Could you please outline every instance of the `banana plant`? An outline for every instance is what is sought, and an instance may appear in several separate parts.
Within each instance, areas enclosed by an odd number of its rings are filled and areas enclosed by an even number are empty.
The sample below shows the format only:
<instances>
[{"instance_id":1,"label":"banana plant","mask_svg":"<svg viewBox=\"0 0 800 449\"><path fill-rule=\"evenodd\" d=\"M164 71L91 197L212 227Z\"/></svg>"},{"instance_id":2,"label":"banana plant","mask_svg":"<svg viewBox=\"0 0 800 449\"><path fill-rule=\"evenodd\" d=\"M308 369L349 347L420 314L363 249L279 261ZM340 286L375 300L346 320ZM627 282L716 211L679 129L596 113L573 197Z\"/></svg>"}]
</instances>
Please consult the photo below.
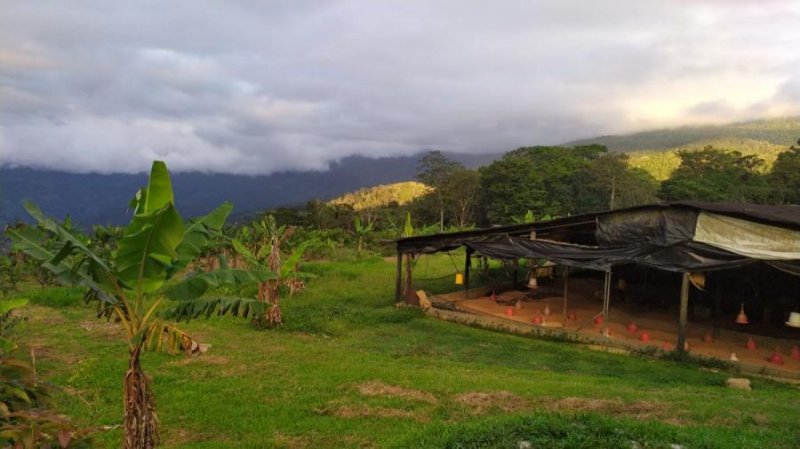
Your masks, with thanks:
<instances>
[{"instance_id":1,"label":"banana plant","mask_svg":"<svg viewBox=\"0 0 800 449\"><path fill-rule=\"evenodd\" d=\"M216 313L243 316L263 314L266 306L254 298L226 298L207 295L210 291L227 286L238 288L245 284L260 283L276 276L267 270L239 270L225 267L209 272L191 270L191 266L212 236L220 231L232 209L229 203L223 204L206 216L186 223L176 209L172 187L166 163L154 161L146 187L138 191L132 202L133 218L124 230L115 250L105 257L94 252L68 228L47 217L31 202L24 206L39 225L14 228L7 231L15 249L23 251L53 273L56 280L64 284L80 286L87 288L86 299L97 304L99 314L113 319L124 328L128 343L129 361L123 380L123 448L128 449L147 449L157 446L159 439L157 414L150 377L142 371L141 356L144 351L193 352L202 348L191 336L179 329L172 319L188 319ZM175 300L169 308L167 299ZM45 242L56 243L46 247Z\"/></svg>"},{"instance_id":2,"label":"banana plant","mask_svg":"<svg viewBox=\"0 0 800 449\"><path fill-rule=\"evenodd\" d=\"M276 276L260 283L258 296L261 301L269 306L264 316L254 316L254 321L256 325L272 327L282 324L282 313L280 307L280 287L283 281L284 265L282 258L282 248L296 231L295 227L283 225L279 226L271 214L263 219L252 223L252 232L245 227L242 231L242 235L249 237L249 246L237 239L232 240L233 249L254 269L266 268Z\"/></svg>"},{"instance_id":3,"label":"banana plant","mask_svg":"<svg viewBox=\"0 0 800 449\"><path fill-rule=\"evenodd\" d=\"M354 219L354 232L357 238L357 254L361 256L364 241L370 235L373 230L373 223L369 222L366 224L362 223L360 217L356 216Z\"/></svg>"}]
</instances>

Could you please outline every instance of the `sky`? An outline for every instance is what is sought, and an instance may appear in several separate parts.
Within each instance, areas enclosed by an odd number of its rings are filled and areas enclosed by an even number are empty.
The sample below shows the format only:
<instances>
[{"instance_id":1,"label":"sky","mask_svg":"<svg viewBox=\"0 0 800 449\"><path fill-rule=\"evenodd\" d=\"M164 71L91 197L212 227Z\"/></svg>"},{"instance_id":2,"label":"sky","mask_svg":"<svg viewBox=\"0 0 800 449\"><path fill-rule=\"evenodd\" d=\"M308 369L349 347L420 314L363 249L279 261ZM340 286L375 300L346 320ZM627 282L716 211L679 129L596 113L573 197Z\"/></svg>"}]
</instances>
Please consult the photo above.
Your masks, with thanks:
<instances>
[{"instance_id":1,"label":"sky","mask_svg":"<svg viewBox=\"0 0 800 449\"><path fill-rule=\"evenodd\" d=\"M465 1L245 1L22 1L0 0L0 165L52 168L78 172L144 172L154 159L166 160L172 170L259 174L288 170L323 170L333 161L355 154L372 157L406 155L432 149L455 152L496 153L527 145L556 144L579 138L691 124L720 123L800 114L800 1Z\"/></svg>"}]
</instances>

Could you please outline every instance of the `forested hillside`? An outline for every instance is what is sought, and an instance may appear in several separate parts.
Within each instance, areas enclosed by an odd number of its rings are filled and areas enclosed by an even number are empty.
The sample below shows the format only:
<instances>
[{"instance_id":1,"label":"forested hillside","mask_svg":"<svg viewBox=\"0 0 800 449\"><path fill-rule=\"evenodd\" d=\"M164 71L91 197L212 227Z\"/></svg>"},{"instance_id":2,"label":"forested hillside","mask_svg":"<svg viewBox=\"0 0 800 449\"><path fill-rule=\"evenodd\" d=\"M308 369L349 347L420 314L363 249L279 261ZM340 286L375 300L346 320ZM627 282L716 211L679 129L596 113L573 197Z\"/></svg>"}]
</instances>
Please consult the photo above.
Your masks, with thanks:
<instances>
[{"instance_id":1,"label":"forested hillside","mask_svg":"<svg viewBox=\"0 0 800 449\"><path fill-rule=\"evenodd\" d=\"M723 139L734 141L753 141L776 145L786 148L797 141L800 136L800 117L788 117L790 118L771 119L743 122L724 125L690 126L647 131L624 135L602 136L567 142L565 146L592 144L604 145L611 151L628 152L646 150L667 150L690 145L699 145L703 142L713 141ZM740 150L740 148L729 148L735 150Z\"/></svg>"},{"instance_id":2,"label":"forested hillside","mask_svg":"<svg viewBox=\"0 0 800 449\"><path fill-rule=\"evenodd\" d=\"M360 189L354 192L346 194L329 201L330 205L346 205L351 206L354 210L359 211L364 209L385 206L395 203L398 205L404 205L421 196L430 191L430 188L421 183L412 181L389 184Z\"/></svg>"}]
</instances>

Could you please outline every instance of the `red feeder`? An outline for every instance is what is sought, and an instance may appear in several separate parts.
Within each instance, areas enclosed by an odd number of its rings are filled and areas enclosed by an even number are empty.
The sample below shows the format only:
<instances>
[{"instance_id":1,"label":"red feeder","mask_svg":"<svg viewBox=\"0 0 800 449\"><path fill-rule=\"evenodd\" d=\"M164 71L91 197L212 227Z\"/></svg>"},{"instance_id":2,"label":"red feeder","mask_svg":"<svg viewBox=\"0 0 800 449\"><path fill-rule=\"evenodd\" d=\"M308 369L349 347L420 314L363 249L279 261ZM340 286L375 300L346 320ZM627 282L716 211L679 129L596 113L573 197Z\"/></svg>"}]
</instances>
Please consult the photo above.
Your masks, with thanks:
<instances>
[{"instance_id":1,"label":"red feeder","mask_svg":"<svg viewBox=\"0 0 800 449\"><path fill-rule=\"evenodd\" d=\"M543 324L543 320L541 315L535 314L532 320L532 323L536 325L540 325Z\"/></svg>"},{"instance_id":2,"label":"red feeder","mask_svg":"<svg viewBox=\"0 0 800 449\"><path fill-rule=\"evenodd\" d=\"M755 340L751 337L749 337L746 343L746 348L749 350L756 350L757 348L757 346Z\"/></svg>"},{"instance_id":3,"label":"red feeder","mask_svg":"<svg viewBox=\"0 0 800 449\"><path fill-rule=\"evenodd\" d=\"M575 312L570 312L568 315L568 319L572 321L573 321L577 320L577 316Z\"/></svg>"},{"instance_id":4,"label":"red feeder","mask_svg":"<svg viewBox=\"0 0 800 449\"><path fill-rule=\"evenodd\" d=\"M796 345L792 348L790 357L795 360L800 360L800 347L799 347Z\"/></svg>"},{"instance_id":5,"label":"red feeder","mask_svg":"<svg viewBox=\"0 0 800 449\"><path fill-rule=\"evenodd\" d=\"M598 315L598 316L594 318L594 323L597 325L602 325L604 320L602 315Z\"/></svg>"},{"instance_id":6,"label":"red feeder","mask_svg":"<svg viewBox=\"0 0 800 449\"><path fill-rule=\"evenodd\" d=\"M668 342L664 342L661 346L661 349L667 351L671 351L673 348L672 344Z\"/></svg>"},{"instance_id":7,"label":"red feeder","mask_svg":"<svg viewBox=\"0 0 800 449\"><path fill-rule=\"evenodd\" d=\"M627 329L629 333L636 333L638 330L638 328L635 322L632 322L628 324Z\"/></svg>"},{"instance_id":8,"label":"red feeder","mask_svg":"<svg viewBox=\"0 0 800 449\"><path fill-rule=\"evenodd\" d=\"M643 330L640 336L640 340L645 343L649 342L650 341L650 337L648 332L645 330L644 332Z\"/></svg>"},{"instance_id":9,"label":"red feeder","mask_svg":"<svg viewBox=\"0 0 800 449\"><path fill-rule=\"evenodd\" d=\"M703 336L703 341L710 344L714 342L714 338L711 333L706 333L704 337Z\"/></svg>"},{"instance_id":10,"label":"red feeder","mask_svg":"<svg viewBox=\"0 0 800 449\"><path fill-rule=\"evenodd\" d=\"M784 361L782 357L776 348L772 355L769 357L768 361L771 363L779 365L783 365Z\"/></svg>"},{"instance_id":11,"label":"red feeder","mask_svg":"<svg viewBox=\"0 0 800 449\"><path fill-rule=\"evenodd\" d=\"M497 302L497 296L495 292L496 291L492 291L490 298L493 302Z\"/></svg>"},{"instance_id":12,"label":"red feeder","mask_svg":"<svg viewBox=\"0 0 800 449\"><path fill-rule=\"evenodd\" d=\"M514 308L512 307L507 307L506 310L505 314L510 317L514 315Z\"/></svg>"}]
</instances>

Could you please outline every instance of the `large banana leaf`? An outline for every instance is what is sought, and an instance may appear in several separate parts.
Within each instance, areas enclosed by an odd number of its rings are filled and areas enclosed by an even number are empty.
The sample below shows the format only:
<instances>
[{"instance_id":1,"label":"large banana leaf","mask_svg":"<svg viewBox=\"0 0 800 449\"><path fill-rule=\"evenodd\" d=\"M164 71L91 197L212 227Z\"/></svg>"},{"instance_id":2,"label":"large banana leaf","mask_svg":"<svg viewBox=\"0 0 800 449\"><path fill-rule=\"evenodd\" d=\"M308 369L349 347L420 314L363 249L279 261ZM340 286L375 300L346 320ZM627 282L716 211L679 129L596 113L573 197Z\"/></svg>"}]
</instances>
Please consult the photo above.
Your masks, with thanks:
<instances>
[{"instance_id":1,"label":"large banana leaf","mask_svg":"<svg viewBox=\"0 0 800 449\"><path fill-rule=\"evenodd\" d=\"M237 287L259 283L276 278L275 273L265 270L220 269L209 272L196 272L176 284L172 285L165 290L165 295L171 299L182 301L193 300L200 297L210 289L226 286Z\"/></svg>"},{"instance_id":2,"label":"large banana leaf","mask_svg":"<svg viewBox=\"0 0 800 449\"><path fill-rule=\"evenodd\" d=\"M12 241L12 245L15 250L21 251L40 262L42 267L52 272L56 280L61 284L87 287L97 293L98 299L107 302L115 303L115 298L107 293L110 289L108 288L111 281L108 268L102 261L98 262L98 258L78 241L79 247L72 243L78 239L58 240L54 246L58 251L47 248L48 234L36 228L29 226L14 228L9 228L6 233ZM65 252L72 254L77 253L84 261L73 267L67 264ZM56 239L61 239L69 233L56 233Z\"/></svg>"},{"instance_id":3,"label":"large banana leaf","mask_svg":"<svg viewBox=\"0 0 800 449\"><path fill-rule=\"evenodd\" d=\"M167 279L167 275L172 263L177 257L176 249L183 239L185 229L181 218L173 204L168 204L162 208L148 213L135 215L119 243L114 258L114 263L119 280L130 290L137 292L137 294L154 292L160 288Z\"/></svg>"},{"instance_id":4,"label":"large banana leaf","mask_svg":"<svg viewBox=\"0 0 800 449\"><path fill-rule=\"evenodd\" d=\"M31 217L33 217L42 228L53 234L58 244L66 245L70 245L70 251L80 252L85 257L90 259L105 271L110 271L106 262L87 247L83 240L75 236L71 230L49 218L44 215L37 205L29 201L25 201L24 207ZM38 243L39 245L44 246L47 239L47 235L42 233ZM54 265L60 263L60 260L53 260ZM61 257L65 257L65 253L61 252ZM35 254L30 255L36 258Z\"/></svg>"},{"instance_id":5,"label":"large banana leaf","mask_svg":"<svg viewBox=\"0 0 800 449\"><path fill-rule=\"evenodd\" d=\"M176 249L177 257L171 269L173 273L182 270L191 262L197 258L208 241L211 233L216 233L220 232L233 208L232 204L226 202L221 205L215 210L209 214L196 220L187 228L184 236L181 242Z\"/></svg>"},{"instance_id":6,"label":"large banana leaf","mask_svg":"<svg viewBox=\"0 0 800 449\"><path fill-rule=\"evenodd\" d=\"M166 313L166 317L178 320L189 320L205 315L207 318L214 314L221 315L229 314L233 316L239 316L243 317L263 315L270 305L264 302L255 299L243 298L202 298L194 301L184 301L180 302L173 308Z\"/></svg>"},{"instance_id":7,"label":"large banana leaf","mask_svg":"<svg viewBox=\"0 0 800 449\"><path fill-rule=\"evenodd\" d=\"M8 299L0 300L0 315L3 315L15 309L25 306L29 302L29 298L12 298Z\"/></svg>"},{"instance_id":8,"label":"large banana leaf","mask_svg":"<svg viewBox=\"0 0 800 449\"><path fill-rule=\"evenodd\" d=\"M154 161L152 165L144 202L144 207L141 213L145 214L149 214L161 209L170 204L174 204L174 197L170 177L166 165L163 161Z\"/></svg>"}]
</instances>

